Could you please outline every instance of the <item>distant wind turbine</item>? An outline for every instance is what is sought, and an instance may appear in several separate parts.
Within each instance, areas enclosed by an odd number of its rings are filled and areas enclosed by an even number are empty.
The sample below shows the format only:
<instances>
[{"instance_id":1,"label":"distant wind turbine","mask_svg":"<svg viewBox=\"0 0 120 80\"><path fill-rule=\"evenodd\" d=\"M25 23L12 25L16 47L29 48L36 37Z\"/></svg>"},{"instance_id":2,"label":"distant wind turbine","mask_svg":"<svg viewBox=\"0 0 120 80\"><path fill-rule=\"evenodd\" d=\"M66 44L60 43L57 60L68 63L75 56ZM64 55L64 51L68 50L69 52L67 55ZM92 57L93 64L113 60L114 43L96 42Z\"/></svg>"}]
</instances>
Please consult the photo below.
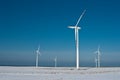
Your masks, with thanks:
<instances>
[{"instance_id":1,"label":"distant wind turbine","mask_svg":"<svg viewBox=\"0 0 120 80\"><path fill-rule=\"evenodd\" d=\"M100 50L100 46L98 46L98 50L94 53L96 53L96 67L100 67L100 54L101 56Z\"/></svg>"},{"instance_id":2,"label":"distant wind turbine","mask_svg":"<svg viewBox=\"0 0 120 80\"><path fill-rule=\"evenodd\" d=\"M38 46L38 49L36 51L36 67L38 67L38 64L40 52L40 46Z\"/></svg>"},{"instance_id":3,"label":"distant wind turbine","mask_svg":"<svg viewBox=\"0 0 120 80\"><path fill-rule=\"evenodd\" d=\"M54 60L55 63L55 67L57 67L57 57L55 57Z\"/></svg>"},{"instance_id":4,"label":"distant wind turbine","mask_svg":"<svg viewBox=\"0 0 120 80\"><path fill-rule=\"evenodd\" d=\"M75 37L76 49L76 68L79 69L79 33L78 35L79 31L78 33L79 29L81 29L81 27L78 27L78 25L83 16L86 11L85 9L79 18L75 26L70 26L67 28L75 29Z\"/></svg>"}]
</instances>

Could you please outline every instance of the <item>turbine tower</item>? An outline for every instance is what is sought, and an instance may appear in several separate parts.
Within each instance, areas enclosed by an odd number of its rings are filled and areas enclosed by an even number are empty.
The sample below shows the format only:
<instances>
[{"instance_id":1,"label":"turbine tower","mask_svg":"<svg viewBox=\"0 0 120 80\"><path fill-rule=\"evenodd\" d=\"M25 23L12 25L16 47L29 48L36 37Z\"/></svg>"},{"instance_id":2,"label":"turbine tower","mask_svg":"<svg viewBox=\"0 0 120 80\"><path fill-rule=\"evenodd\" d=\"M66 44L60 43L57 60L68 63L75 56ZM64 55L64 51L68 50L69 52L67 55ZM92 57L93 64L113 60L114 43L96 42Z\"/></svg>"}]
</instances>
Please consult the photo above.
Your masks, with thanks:
<instances>
[{"instance_id":1,"label":"turbine tower","mask_svg":"<svg viewBox=\"0 0 120 80\"><path fill-rule=\"evenodd\" d=\"M67 28L75 29L75 38L76 50L76 68L79 69L79 29L81 29L81 27L78 27L78 25L86 10L85 9L79 18L75 26L70 26Z\"/></svg>"},{"instance_id":2,"label":"turbine tower","mask_svg":"<svg viewBox=\"0 0 120 80\"><path fill-rule=\"evenodd\" d=\"M36 51L36 67L38 67L38 64L40 52L40 46L38 46L38 49Z\"/></svg>"},{"instance_id":3,"label":"turbine tower","mask_svg":"<svg viewBox=\"0 0 120 80\"><path fill-rule=\"evenodd\" d=\"M95 52L96 54L97 59L96 57L96 63L97 67L100 67L100 54L101 56L100 50L100 46L98 46L98 50Z\"/></svg>"},{"instance_id":4,"label":"turbine tower","mask_svg":"<svg viewBox=\"0 0 120 80\"><path fill-rule=\"evenodd\" d=\"M57 57L55 57L54 60L55 63L55 67L57 67Z\"/></svg>"}]
</instances>

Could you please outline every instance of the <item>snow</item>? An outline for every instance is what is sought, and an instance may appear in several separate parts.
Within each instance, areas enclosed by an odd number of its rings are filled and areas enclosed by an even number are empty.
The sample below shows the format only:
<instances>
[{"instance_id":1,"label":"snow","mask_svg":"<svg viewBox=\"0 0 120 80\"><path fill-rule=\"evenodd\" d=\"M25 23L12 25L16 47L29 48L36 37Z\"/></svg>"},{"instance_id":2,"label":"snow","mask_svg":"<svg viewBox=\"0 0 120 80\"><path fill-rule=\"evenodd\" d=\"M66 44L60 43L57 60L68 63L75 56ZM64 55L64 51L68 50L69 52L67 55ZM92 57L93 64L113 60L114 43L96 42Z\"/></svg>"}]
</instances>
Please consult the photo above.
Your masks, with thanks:
<instances>
[{"instance_id":1,"label":"snow","mask_svg":"<svg viewBox=\"0 0 120 80\"><path fill-rule=\"evenodd\" d=\"M120 68L118 67L112 67L95 68L85 67L81 67L80 70L76 70L76 69L72 67L73 68L69 67L71 68L65 67L59 67L55 68L51 67L37 67L39 68L33 67L9 67L1 66L0 69L0 80L120 80Z\"/></svg>"}]
</instances>

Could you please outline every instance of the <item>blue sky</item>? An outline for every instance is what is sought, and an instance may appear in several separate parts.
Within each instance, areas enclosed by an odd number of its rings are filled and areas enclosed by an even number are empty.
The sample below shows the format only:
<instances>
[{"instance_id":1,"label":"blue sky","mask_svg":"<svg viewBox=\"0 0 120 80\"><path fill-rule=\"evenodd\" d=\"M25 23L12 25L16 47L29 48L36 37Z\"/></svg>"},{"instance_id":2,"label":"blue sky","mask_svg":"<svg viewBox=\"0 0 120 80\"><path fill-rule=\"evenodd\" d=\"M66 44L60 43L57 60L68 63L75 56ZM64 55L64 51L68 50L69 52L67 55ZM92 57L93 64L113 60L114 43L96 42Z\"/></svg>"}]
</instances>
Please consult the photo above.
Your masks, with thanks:
<instances>
[{"instance_id":1,"label":"blue sky","mask_svg":"<svg viewBox=\"0 0 120 80\"><path fill-rule=\"evenodd\" d=\"M119 6L120 1L116 0L104 1L106 0L52 0L1 0L0 3L0 65L34 65L35 63L35 51L37 48L39 44L41 48L41 55L39 59L40 60L39 64L41 65L45 65L45 64L49 65L53 64L53 59L55 56L59 56L58 57L59 64L68 65L75 65L75 55L76 57L75 51L74 30L68 29L67 27L71 25L75 25L79 17L85 8L86 12L81 21L79 25L82 28L79 33L80 35L80 61L82 66L88 66L90 63L93 67L94 65L94 53L97 49L98 44L99 45L101 46L100 51L101 49L102 59L102 65L109 66L107 65L116 66L120 61L120 46L119 48L120 42L120 36L119 38L120 30L120 4Z\"/></svg>"}]
</instances>

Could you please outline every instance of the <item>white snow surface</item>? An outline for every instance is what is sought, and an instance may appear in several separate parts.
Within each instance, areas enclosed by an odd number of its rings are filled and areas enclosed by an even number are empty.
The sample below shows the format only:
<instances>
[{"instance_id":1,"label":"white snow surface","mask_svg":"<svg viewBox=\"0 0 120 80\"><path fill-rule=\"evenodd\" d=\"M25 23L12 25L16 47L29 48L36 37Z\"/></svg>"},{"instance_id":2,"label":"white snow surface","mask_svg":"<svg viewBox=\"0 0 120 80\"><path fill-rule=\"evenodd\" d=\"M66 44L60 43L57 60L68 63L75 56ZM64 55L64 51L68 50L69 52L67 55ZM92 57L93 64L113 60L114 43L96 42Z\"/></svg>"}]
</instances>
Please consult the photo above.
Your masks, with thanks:
<instances>
[{"instance_id":1,"label":"white snow surface","mask_svg":"<svg viewBox=\"0 0 120 80\"><path fill-rule=\"evenodd\" d=\"M2 66L0 68L0 80L120 80L120 67L106 67L98 68L86 67L82 67L78 70L74 69L76 68L70 67L55 67L57 68L51 67L37 67L39 68L33 67L12 67L6 66L8 67Z\"/></svg>"}]
</instances>

